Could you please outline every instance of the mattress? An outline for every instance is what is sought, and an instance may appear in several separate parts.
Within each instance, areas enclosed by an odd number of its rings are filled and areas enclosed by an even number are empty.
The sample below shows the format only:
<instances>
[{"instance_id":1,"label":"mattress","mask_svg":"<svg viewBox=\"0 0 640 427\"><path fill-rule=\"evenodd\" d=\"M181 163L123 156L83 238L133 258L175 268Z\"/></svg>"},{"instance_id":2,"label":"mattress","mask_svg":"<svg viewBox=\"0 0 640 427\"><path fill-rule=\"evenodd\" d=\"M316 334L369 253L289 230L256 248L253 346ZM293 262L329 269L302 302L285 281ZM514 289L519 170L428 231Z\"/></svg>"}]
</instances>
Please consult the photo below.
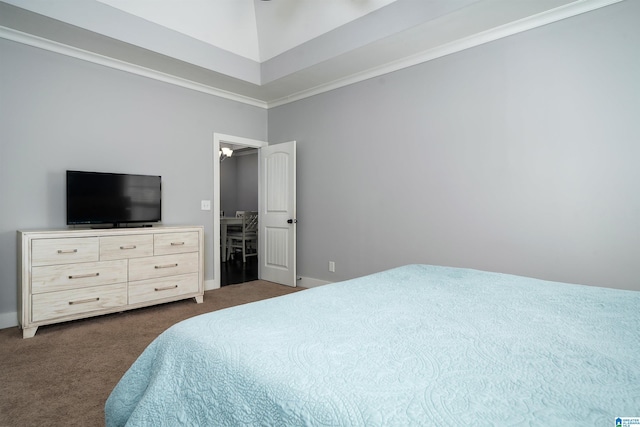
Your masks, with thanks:
<instances>
[{"instance_id":1,"label":"mattress","mask_svg":"<svg viewBox=\"0 0 640 427\"><path fill-rule=\"evenodd\" d=\"M482 425L611 426L617 417L640 416L640 292L568 284L475 270L423 265L409 265L376 274L206 314L180 322L160 335L128 370L108 398L105 408L106 426L142 425L165 426L185 425L248 426L410 426Z\"/></svg>"}]
</instances>

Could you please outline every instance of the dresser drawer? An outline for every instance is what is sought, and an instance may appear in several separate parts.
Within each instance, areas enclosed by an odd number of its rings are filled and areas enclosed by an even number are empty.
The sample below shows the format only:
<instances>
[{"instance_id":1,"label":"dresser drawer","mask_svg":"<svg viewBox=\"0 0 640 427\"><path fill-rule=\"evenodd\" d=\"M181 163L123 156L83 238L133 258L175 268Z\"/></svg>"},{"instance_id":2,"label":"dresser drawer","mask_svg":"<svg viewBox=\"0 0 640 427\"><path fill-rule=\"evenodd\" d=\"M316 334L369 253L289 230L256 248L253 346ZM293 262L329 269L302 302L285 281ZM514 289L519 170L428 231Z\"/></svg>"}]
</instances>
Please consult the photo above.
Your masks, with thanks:
<instances>
[{"instance_id":1,"label":"dresser drawer","mask_svg":"<svg viewBox=\"0 0 640 427\"><path fill-rule=\"evenodd\" d=\"M125 259L152 256L154 243L153 234L147 235L129 235L102 237L100 239L100 261L120 259Z\"/></svg>"},{"instance_id":2,"label":"dresser drawer","mask_svg":"<svg viewBox=\"0 0 640 427\"><path fill-rule=\"evenodd\" d=\"M160 233L154 235L154 254L158 255L175 254L179 253L196 252L199 250L199 232L179 232L177 233Z\"/></svg>"},{"instance_id":3,"label":"dresser drawer","mask_svg":"<svg viewBox=\"0 0 640 427\"><path fill-rule=\"evenodd\" d=\"M133 281L164 277L197 272L199 267L199 253L192 253L169 255L158 256L146 258L138 258L129 260L129 281Z\"/></svg>"},{"instance_id":4,"label":"dresser drawer","mask_svg":"<svg viewBox=\"0 0 640 427\"><path fill-rule=\"evenodd\" d=\"M18 231L19 254L17 261L17 273L20 290L18 316L24 338L32 338L40 326L133 309L193 297L197 303L203 303L203 251L204 226L173 226L165 227L118 229L75 229Z\"/></svg>"},{"instance_id":5,"label":"dresser drawer","mask_svg":"<svg viewBox=\"0 0 640 427\"><path fill-rule=\"evenodd\" d=\"M32 321L37 322L86 313L112 308L125 306L127 302L127 283L121 283L119 284L45 293L32 296Z\"/></svg>"},{"instance_id":6,"label":"dresser drawer","mask_svg":"<svg viewBox=\"0 0 640 427\"><path fill-rule=\"evenodd\" d=\"M123 282L127 282L127 260L112 261L85 263L64 265L42 266L32 268L32 275L31 292L34 294L71 289L76 289L93 286L106 285Z\"/></svg>"},{"instance_id":7,"label":"dresser drawer","mask_svg":"<svg viewBox=\"0 0 640 427\"><path fill-rule=\"evenodd\" d=\"M173 297L186 294L196 293L199 291L198 280L198 273L182 275L158 279L153 279L131 282L129 283L128 296L128 303L133 304Z\"/></svg>"},{"instance_id":8,"label":"dresser drawer","mask_svg":"<svg viewBox=\"0 0 640 427\"><path fill-rule=\"evenodd\" d=\"M64 264L83 262L99 261L99 241L97 237L84 237L82 238L36 239L32 241L31 256L33 266Z\"/></svg>"}]
</instances>

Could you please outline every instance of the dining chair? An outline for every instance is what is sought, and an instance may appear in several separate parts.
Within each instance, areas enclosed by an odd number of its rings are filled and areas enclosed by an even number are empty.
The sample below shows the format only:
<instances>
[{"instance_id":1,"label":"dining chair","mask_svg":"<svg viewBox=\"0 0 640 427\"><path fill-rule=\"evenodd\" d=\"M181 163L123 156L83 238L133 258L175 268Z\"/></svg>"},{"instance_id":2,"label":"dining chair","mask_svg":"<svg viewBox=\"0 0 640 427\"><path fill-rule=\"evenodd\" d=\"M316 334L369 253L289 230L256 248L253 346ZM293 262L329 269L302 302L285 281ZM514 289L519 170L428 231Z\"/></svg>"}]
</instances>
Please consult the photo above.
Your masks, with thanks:
<instances>
[{"instance_id":1,"label":"dining chair","mask_svg":"<svg viewBox=\"0 0 640 427\"><path fill-rule=\"evenodd\" d=\"M228 232L238 232L242 230L242 226L240 225L228 225L227 228ZM235 218L241 218L243 215L245 211L243 211L237 210L235 213Z\"/></svg>"},{"instance_id":2,"label":"dining chair","mask_svg":"<svg viewBox=\"0 0 640 427\"><path fill-rule=\"evenodd\" d=\"M227 261L230 257L232 252L236 250L242 250L243 263L246 263L246 258L249 256L257 256L258 226L258 211L245 211L242 215L242 229L239 231L232 231L227 233Z\"/></svg>"}]
</instances>

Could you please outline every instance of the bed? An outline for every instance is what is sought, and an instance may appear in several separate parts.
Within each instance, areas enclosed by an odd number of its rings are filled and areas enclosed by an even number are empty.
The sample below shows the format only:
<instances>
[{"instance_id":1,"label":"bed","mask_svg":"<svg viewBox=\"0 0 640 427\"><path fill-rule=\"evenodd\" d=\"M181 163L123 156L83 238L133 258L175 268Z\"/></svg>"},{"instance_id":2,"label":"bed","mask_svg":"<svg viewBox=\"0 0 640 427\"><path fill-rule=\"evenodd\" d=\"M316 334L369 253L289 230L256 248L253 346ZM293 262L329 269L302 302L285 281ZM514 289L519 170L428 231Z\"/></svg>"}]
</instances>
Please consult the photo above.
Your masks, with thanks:
<instances>
[{"instance_id":1,"label":"bed","mask_svg":"<svg viewBox=\"0 0 640 427\"><path fill-rule=\"evenodd\" d=\"M640 292L568 284L482 271L424 265L410 265L367 276L206 314L178 323L159 336L129 369L112 392L105 405L106 426L142 425L165 426L185 425L198 426L432 426L469 425L614 426L616 417L640 416Z\"/></svg>"}]
</instances>

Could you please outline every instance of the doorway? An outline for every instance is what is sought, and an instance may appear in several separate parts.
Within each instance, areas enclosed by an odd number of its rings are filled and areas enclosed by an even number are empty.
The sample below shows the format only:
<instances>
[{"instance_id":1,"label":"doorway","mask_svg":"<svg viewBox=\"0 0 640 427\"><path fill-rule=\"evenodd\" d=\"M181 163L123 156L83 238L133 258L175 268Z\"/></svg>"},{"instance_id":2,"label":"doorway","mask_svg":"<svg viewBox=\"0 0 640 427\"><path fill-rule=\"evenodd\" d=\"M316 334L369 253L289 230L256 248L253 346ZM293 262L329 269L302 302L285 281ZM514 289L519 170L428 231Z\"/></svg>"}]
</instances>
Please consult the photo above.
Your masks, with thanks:
<instances>
[{"instance_id":1,"label":"doorway","mask_svg":"<svg viewBox=\"0 0 640 427\"><path fill-rule=\"evenodd\" d=\"M260 148L268 145L267 142L228 135L214 133L214 213L214 274L214 288L258 279L259 274L258 270L259 256L249 257L244 264L241 256L225 262L221 260L220 221L221 214L224 210L224 216L235 216L237 210L253 210L257 210L257 201L254 209L250 199L253 197L247 188L236 188L222 184L225 169L229 169L240 164L244 164L235 170L246 171L254 161L250 158L255 155L255 170L250 171L255 175L256 184L255 193L257 198L258 189L257 187L258 173L257 154ZM240 200L235 200L231 197L225 197L225 193L230 191L244 191L250 195ZM222 147L232 148L233 153L230 158L221 161L219 154ZM253 180L249 179L243 185Z\"/></svg>"},{"instance_id":2,"label":"doorway","mask_svg":"<svg viewBox=\"0 0 640 427\"><path fill-rule=\"evenodd\" d=\"M220 158L220 211L222 227L228 227L229 232L240 232L243 226L235 223L226 226L227 218L237 217L244 212L258 211L258 191L259 187L258 164L258 148L220 142L222 154ZM243 261L242 253L237 250L226 257L222 246L220 286L224 286L257 280L259 275L258 268L257 246L254 242L249 253L254 255L247 256ZM226 244L221 239L221 245Z\"/></svg>"},{"instance_id":3,"label":"doorway","mask_svg":"<svg viewBox=\"0 0 640 427\"><path fill-rule=\"evenodd\" d=\"M237 256L221 264L220 287L257 280L259 279L258 270L258 261L257 257L248 257L246 262L242 262L242 256Z\"/></svg>"},{"instance_id":4,"label":"doorway","mask_svg":"<svg viewBox=\"0 0 640 427\"><path fill-rule=\"evenodd\" d=\"M258 227L258 279L295 287L297 279L296 272L296 237L297 233L296 202L296 141L290 141L269 146L268 142L214 133L213 185L214 189L213 215L214 271L213 289L221 286L221 265L220 176L220 148L222 143L245 147L252 147L258 150L258 210L259 214Z\"/></svg>"}]
</instances>

